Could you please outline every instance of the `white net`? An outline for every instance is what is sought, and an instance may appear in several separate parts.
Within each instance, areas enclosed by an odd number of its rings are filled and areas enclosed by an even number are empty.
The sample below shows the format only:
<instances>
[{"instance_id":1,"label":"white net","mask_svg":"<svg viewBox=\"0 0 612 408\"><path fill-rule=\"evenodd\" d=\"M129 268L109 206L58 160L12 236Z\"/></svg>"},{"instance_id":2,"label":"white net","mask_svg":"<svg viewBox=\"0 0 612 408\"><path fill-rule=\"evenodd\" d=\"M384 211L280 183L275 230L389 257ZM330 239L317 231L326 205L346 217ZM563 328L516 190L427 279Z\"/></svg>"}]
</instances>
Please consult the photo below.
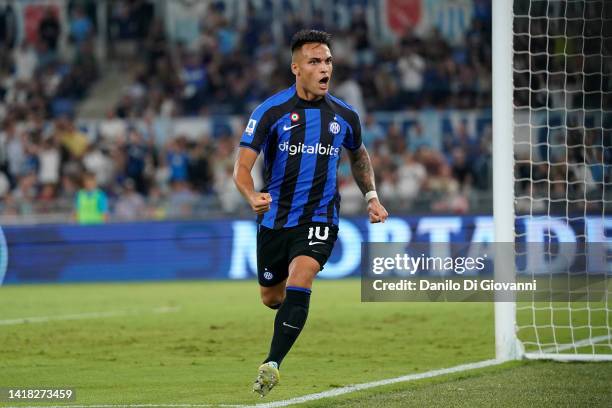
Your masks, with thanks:
<instances>
[{"instance_id":1,"label":"white net","mask_svg":"<svg viewBox=\"0 0 612 408\"><path fill-rule=\"evenodd\" d=\"M515 185L516 242L542 240L552 259L555 241L575 239L579 242L608 242L612 240L612 196L610 186L612 180L612 0L514 0L513 41ZM609 291L604 292L602 301L574 302L525 302L517 304L517 334L528 354L570 354L588 356L612 354L612 314ZM560 278L551 274L550 281Z\"/></svg>"}]
</instances>

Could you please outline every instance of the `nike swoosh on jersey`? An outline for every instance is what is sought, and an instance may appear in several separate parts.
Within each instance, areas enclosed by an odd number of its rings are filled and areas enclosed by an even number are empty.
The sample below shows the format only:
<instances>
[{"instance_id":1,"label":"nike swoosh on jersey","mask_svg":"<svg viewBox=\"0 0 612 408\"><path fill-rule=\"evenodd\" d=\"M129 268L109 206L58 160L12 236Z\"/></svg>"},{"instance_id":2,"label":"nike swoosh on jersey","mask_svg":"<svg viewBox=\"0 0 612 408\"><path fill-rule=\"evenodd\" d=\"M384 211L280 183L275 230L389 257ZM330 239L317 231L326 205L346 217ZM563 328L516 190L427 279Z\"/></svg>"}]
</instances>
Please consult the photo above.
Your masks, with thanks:
<instances>
[{"instance_id":1,"label":"nike swoosh on jersey","mask_svg":"<svg viewBox=\"0 0 612 408\"><path fill-rule=\"evenodd\" d=\"M309 246L310 246L318 244L325 244L325 242L321 242L311 241L309 242Z\"/></svg>"},{"instance_id":2,"label":"nike swoosh on jersey","mask_svg":"<svg viewBox=\"0 0 612 408\"><path fill-rule=\"evenodd\" d=\"M283 127L283 131L287 131L291 129L301 125L302 124L297 124L287 127L285 124Z\"/></svg>"}]
</instances>

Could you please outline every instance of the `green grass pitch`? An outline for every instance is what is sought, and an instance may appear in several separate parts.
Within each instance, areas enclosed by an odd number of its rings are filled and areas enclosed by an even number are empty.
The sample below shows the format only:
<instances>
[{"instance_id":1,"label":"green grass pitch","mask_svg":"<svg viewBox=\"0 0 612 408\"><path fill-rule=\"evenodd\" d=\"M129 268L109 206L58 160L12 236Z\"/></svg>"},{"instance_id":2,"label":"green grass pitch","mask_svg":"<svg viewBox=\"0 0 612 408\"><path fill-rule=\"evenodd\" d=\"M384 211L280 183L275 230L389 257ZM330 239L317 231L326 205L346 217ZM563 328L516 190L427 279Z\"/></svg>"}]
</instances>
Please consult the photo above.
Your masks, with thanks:
<instances>
[{"instance_id":1,"label":"green grass pitch","mask_svg":"<svg viewBox=\"0 0 612 408\"><path fill-rule=\"evenodd\" d=\"M71 404L248 404L287 399L351 384L368 382L494 358L493 304L484 303L360 303L359 280L319 281L315 283L307 326L282 366L280 384L264 401L250 392L257 366L267 355L274 313L259 302L258 289L255 281L190 282L105 284L4 286L0 288L0 387L75 387L78 399ZM494 367L368 390L299 405L303 407L508 406L609 406L612 400L612 363L586 363L516 362ZM59 316L67 319L21 323L14 318Z\"/></svg>"}]
</instances>

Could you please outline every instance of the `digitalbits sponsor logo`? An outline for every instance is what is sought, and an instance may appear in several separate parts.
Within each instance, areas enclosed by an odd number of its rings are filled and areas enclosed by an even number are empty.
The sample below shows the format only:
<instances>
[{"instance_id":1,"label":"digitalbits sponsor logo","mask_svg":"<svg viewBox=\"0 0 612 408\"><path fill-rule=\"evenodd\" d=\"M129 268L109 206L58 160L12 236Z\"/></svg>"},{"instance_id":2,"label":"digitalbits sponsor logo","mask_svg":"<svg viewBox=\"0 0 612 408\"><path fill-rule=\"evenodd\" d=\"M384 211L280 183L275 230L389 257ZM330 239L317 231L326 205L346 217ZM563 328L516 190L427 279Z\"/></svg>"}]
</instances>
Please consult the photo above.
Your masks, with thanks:
<instances>
[{"instance_id":1,"label":"digitalbits sponsor logo","mask_svg":"<svg viewBox=\"0 0 612 408\"><path fill-rule=\"evenodd\" d=\"M313 154L326 155L335 157L339 155L340 149L329 144L325 146L317 142L314 146L301 143L296 144L298 145L291 144L287 141L284 142L279 144L278 147L279 151L283 152L288 151L289 155L295 155L299 153L306 154Z\"/></svg>"},{"instance_id":2,"label":"digitalbits sponsor logo","mask_svg":"<svg viewBox=\"0 0 612 408\"><path fill-rule=\"evenodd\" d=\"M4 232L0 226L0 286L4 280L6 274L8 262L8 248Z\"/></svg>"}]
</instances>

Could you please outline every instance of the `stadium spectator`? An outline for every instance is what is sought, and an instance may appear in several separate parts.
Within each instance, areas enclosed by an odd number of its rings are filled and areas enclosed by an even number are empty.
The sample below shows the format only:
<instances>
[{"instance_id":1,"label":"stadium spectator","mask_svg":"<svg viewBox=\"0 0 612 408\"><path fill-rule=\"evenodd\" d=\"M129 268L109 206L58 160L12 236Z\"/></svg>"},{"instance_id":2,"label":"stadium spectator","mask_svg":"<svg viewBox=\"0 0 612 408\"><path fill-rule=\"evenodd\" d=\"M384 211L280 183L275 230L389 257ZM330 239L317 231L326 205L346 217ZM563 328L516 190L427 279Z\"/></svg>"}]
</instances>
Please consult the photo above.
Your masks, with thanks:
<instances>
[{"instance_id":1,"label":"stadium spectator","mask_svg":"<svg viewBox=\"0 0 612 408\"><path fill-rule=\"evenodd\" d=\"M467 126L465 122L461 122L454 128L455 132L451 137L451 145L450 143L451 150L444 151L446 155L452 154L452 150L457 147L461 148L465 152L467 161L472 162L476 157L480 148L480 142L475 136L470 134Z\"/></svg>"},{"instance_id":2,"label":"stadium spectator","mask_svg":"<svg viewBox=\"0 0 612 408\"><path fill-rule=\"evenodd\" d=\"M181 80L183 84L183 108L185 113L192 116L198 112L204 100L207 84L207 74L206 69L202 63L199 55L193 53L189 53L183 57L183 63L180 75Z\"/></svg>"},{"instance_id":3,"label":"stadium spectator","mask_svg":"<svg viewBox=\"0 0 612 408\"><path fill-rule=\"evenodd\" d=\"M76 196L75 215L77 221L81 224L96 224L106 222L108 218L109 209L107 196L105 192L98 188L95 175L91 173L85 173L82 178L82 188L78 191Z\"/></svg>"},{"instance_id":4,"label":"stadium spectator","mask_svg":"<svg viewBox=\"0 0 612 408\"><path fill-rule=\"evenodd\" d=\"M425 134L422 124L420 122L416 122L410 129L408 136L408 150L413 153L416 153L419 149L424 148L432 148L433 146L432 140Z\"/></svg>"},{"instance_id":5,"label":"stadium spectator","mask_svg":"<svg viewBox=\"0 0 612 408\"><path fill-rule=\"evenodd\" d=\"M38 168L38 182L44 186L48 186L49 185L54 186L59 183L60 175L60 170L61 160L60 151L53 136L43 139L40 146L37 150Z\"/></svg>"},{"instance_id":6,"label":"stadium spectator","mask_svg":"<svg viewBox=\"0 0 612 408\"><path fill-rule=\"evenodd\" d=\"M397 207L399 198L398 191L398 182L397 169L394 163L388 167L384 167L379 178L379 182L377 182L377 189L381 196L385 197L385 201Z\"/></svg>"},{"instance_id":7,"label":"stadium spectator","mask_svg":"<svg viewBox=\"0 0 612 408\"><path fill-rule=\"evenodd\" d=\"M16 17L13 5L9 2L4 4L0 5L0 44L4 44L7 49L12 49L15 45L16 38L17 34L17 24Z\"/></svg>"},{"instance_id":8,"label":"stadium spectator","mask_svg":"<svg viewBox=\"0 0 612 408\"><path fill-rule=\"evenodd\" d=\"M84 42L93 34L93 25L89 18L86 14L84 9L78 5L74 7L69 24L69 31L71 40L74 41L77 46L81 45Z\"/></svg>"},{"instance_id":9,"label":"stadium spectator","mask_svg":"<svg viewBox=\"0 0 612 408\"><path fill-rule=\"evenodd\" d=\"M144 198L136 189L136 184L133 179L127 178L123 184L123 191L120 193L115 205L114 215L116 219L124 221L130 221L144 218L146 215L146 206Z\"/></svg>"},{"instance_id":10,"label":"stadium spectator","mask_svg":"<svg viewBox=\"0 0 612 408\"><path fill-rule=\"evenodd\" d=\"M195 206L196 206L198 199L197 195L192 190L188 183L183 180L176 179L171 181L171 190L168 198L167 215L173 218L188 218L193 215Z\"/></svg>"},{"instance_id":11,"label":"stadium spectator","mask_svg":"<svg viewBox=\"0 0 612 408\"><path fill-rule=\"evenodd\" d=\"M5 124L4 131L2 135L2 140L6 150L6 156L8 167L8 173L12 186L16 181L16 179L22 175L24 170L25 156L25 136L23 132L18 132L15 123L9 119Z\"/></svg>"},{"instance_id":12,"label":"stadium spectator","mask_svg":"<svg viewBox=\"0 0 612 408\"><path fill-rule=\"evenodd\" d=\"M100 143L91 143L89 146L83 158L83 165L86 170L96 175L96 180L99 186L108 190L114 180L115 172L115 166L111 158L108 153L108 149L102 147Z\"/></svg>"},{"instance_id":13,"label":"stadium spectator","mask_svg":"<svg viewBox=\"0 0 612 408\"><path fill-rule=\"evenodd\" d=\"M469 211L469 201L465 190L462 190L461 186L457 180L452 177L451 168L447 165L442 165L438 174L428 180L428 185L431 191L435 192L439 198L431 204L433 212L455 213L464 214Z\"/></svg>"},{"instance_id":14,"label":"stadium spectator","mask_svg":"<svg viewBox=\"0 0 612 408\"><path fill-rule=\"evenodd\" d=\"M405 45L402 51L402 55L399 59L398 64L398 70L401 77L402 105L415 106L419 98L419 95L423 88L424 73L426 65L424 58L416 52L414 45Z\"/></svg>"},{"instance_id":15,"label":"stadium spectator","mask_svg":"<svg viewBox=\"0 0 612 408\"><path fill-rule=\"evenodd\" d=\"M142 29L145 30L146 36L144 47L147 57L147 67L154 67L158 66L158 61L162 60L167 56L168 50L168 42L165 29L162 20L157 18L152 21L149 31L145 24Z\"/></svg>"},{"instance_id":16,"label":"stadium spectator","mask_svg":"<svg viewBox=\"0 0 612 408\"><path fill-rule=\"evenodd\" d=\"M422 186L426 179L427 174L424 166L416 160L414 155L407 151L403 156L403 161L398 170L398 179L397 192L400 199L403 200L407 207L417 198L421 191Z\"/></svg>"},{"instance_id":17,"label":"stadium spectator","mask_svg":"<svg viewBox=\"0 0 612 408\"><path fill-rule=\"evenodd\" d=\"M210 162L214 153L213 147L210 145L210 141L206 138L205 138L193 144L189 151L188 170L189 180L194 189L201 194L211 194L213 191L212 182L213 184L213 177Z\"/></svg>"},{"instance_id":18,"label":"stadium spectator","mask_svg":"<svg viewBox=\"0 0 612 408\"><path fill-rule=\"evenodd\" d=\"M452 173L454 178L459 182L460 186L464 186L472 183L473 177L470 161L469 163L467 157L465 150L461 147L455 147L452 151Z\"/></svg>"},{"instance_id":19,"label":"stadium spectator","mask_svg":"<svg viewBox=\"0 0 612 408\"><path fill-rule=\"evenodd\" d=\"M13 58L15 63L15 79L19 81L31 81L38 66L38 60L36 52L31 45L24 41L21 46L15 49Z\"/></svg>"},{"instance_id":20,"label":"stadium spectator","mask_svg":"<svg viewBox=\"0 0 612 408\"><path fill-rule=\"evenodd\" d=\"M35 211L40 214L52 214L57 211L57 205L56 188L55 184L44 184L40 189L38 196L36 198L36 207Z\"/></svg>"},{"instance_id":21,"label":"stadium spectator","mask_svg":"<svg viewBox=\"0 0 612 408\"><path fill-rule=\"evenodd\" d=\"M36 174L33 172L27 172L20 176L17 182L17 186L13 191L11 195L15 205L18 210L19 214L26 215L31 215L34 211L34 202L37 196L36 179Z\"/></svg>"},{"instance_id":22,"label":"stadium spectator","mask_svg":"<svg viewBox=\"0 0 612 408\"><path fill-rule=\"evenodd\" d=\"M117 117L115 110L108 110L106 119L100 123L98 131L101 138L107 143L122 143L124 139L127 129L126 122L123 120Z\"/></svg>"},{"instance_id":23,"label":"stadium spectator","mask_svg":"<svg viewBox=\"0 0 612 408\"><path fill-rule=\"evenodd\" d=\"M87 149L89 142L86 136L75 127L74 122L65 117L56 120L56 126L57 136L64 151L68 156L69 160L78 161L83 157Z\"/></svg>"},{"instance_id":24,"label":"stadium spectator","mask_svg":"<svg viewBox=\"0 0 612 408\"><path fill-rule=\"evenodd\" d=\"M394 156L397 155L398 159L401 157L406 150L406 138L397 125L393 124L388 128L387 133L385 140L387 146Z\"/></svg>"},{"instance_id":25,"label":"stadium spectator","mask_svg":"<svg viewBox=\"0 0 612 408\"><path fill-rule=\"evenodd\" d=\"M385 133L384 128L376 121L375 117L371 114L367 114L362 128L362 138L365 145L369 149L378 142L384 142Z\"/></svg>"},{"instance_id":26,"label":"stadium spectator","mask_svg":"<svg viewBox=\"0 0 612 408\"><path fill-rule=\"evenodd\" d=\"M146 194L147 188L145 177L145 167L147 162L151 160L149 148L139 130L132 128L128 132L127 142L124 147L126 159L126 163L124 175L131 180L130 184L134 184L137 192L141 194Z\"/></svg>"},{"instance_id":27,"label":"stadium spectator","mask_svg":"<svg viewBox=\"0 0 612 408\"><path fill-rule=\"evenodd\" d=\"M181 181L182 182L187 181L189 176L188 169L189 158L186 149L187 142L185 136L181 136L170 141L167 148L166 159L169 169L169 182Z\"/></svg>"},{"instance_id":28,"label":"stadium spectator","mask_svg":"<svg viewBox=\"0 0 612 408\"><path fill-rule=\"evenodd\" d=\"M53 7L49 6L45 11L45 13L39 24L38 31L39 38L50 52L55 53L58 47L58 40L61 34L61 26L59 20Z\"/></svg>"},{"instance_id":29,"label":"stadium spectator","mask_svg":"<svg viewBox=\"0 0 612 408\"><path fill-rule=\"evenodd\" d=\"M353 7L353 11L350 28L350 32L353 33L357 60L359 65L371 65L374 61L374 54L371 45L368 23L366 19L365 10L361 7L357 6Z\"/></svg>"}]
</instances>

